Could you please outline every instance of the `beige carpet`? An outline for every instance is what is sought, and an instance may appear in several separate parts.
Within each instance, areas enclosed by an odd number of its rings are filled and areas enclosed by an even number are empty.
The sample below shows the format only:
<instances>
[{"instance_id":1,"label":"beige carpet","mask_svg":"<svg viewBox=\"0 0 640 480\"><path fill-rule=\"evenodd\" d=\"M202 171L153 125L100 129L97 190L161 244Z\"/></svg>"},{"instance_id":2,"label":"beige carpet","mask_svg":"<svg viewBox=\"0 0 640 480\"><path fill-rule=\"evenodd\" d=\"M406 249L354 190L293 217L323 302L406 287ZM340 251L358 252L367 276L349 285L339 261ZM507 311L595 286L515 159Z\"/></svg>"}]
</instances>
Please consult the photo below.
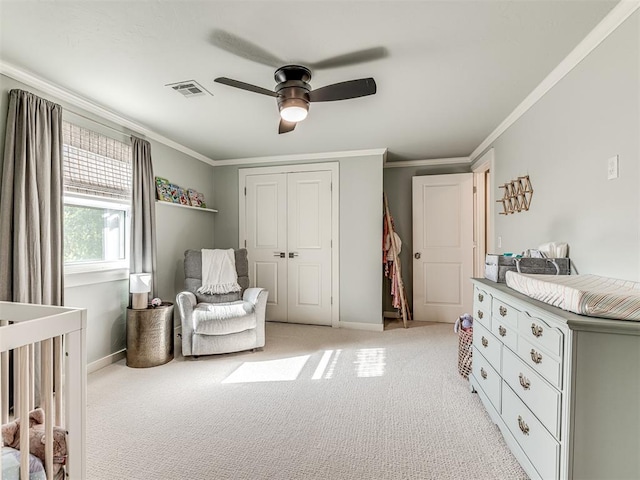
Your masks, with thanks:
<instances>
[{"instance_id":1,"label":"beige carpet","mask_svg":"<svg viewBox=\"0 0 640 480\"><path fill-rule=\"evenodd\" d=\"M449 324L413 324L410 329L392 328L380 333L311 326L268 323L265 351L185 359L181 357L163 366L144 369L127 368L123 360L88 376L88 478L92 480L109 479L346 479L516 479L527 478L482 407L478 396L469 392L468 383L457 372L457 338Z\"/></svg>"}]
</instances>

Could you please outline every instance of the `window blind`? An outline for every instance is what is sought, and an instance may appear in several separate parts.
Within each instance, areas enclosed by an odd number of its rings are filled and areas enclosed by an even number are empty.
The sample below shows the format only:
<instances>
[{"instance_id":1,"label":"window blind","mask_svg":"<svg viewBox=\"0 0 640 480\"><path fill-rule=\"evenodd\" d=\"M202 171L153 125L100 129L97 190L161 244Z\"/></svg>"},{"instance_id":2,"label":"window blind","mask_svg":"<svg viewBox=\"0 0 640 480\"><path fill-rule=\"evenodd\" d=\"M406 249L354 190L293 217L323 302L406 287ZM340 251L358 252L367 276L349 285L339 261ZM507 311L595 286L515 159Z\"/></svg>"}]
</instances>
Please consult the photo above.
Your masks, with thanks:
<instances>
[{"instance_id":1,"label":"window blind","mask_svg":"<svg viewBox=\"0 0 640 480\"><path fill-rule=\"evenodd\" d=\"M131 163L132 154L130 145L82 127L63 121L63 178L65 191L103 197L126 200L130 199L132 170Z\"/></svg>"}]
</instances>

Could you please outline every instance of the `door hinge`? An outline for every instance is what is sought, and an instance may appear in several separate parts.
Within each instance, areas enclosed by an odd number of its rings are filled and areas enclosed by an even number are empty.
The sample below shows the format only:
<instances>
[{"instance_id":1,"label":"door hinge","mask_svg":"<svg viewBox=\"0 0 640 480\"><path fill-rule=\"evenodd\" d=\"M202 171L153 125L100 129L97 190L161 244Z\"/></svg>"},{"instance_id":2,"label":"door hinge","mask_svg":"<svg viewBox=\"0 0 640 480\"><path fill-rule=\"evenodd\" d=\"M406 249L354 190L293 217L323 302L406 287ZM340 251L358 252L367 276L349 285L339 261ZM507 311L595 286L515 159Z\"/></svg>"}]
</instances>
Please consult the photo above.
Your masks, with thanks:
<instances>
[{"instance_id":1,"label":"door hinge","mask_svg":"<svg viewBox=\"0 0 640 480\"><path fill-rule=\"evenodd\" d=\"M330 186L330 191L332 191L332 188L333 186L331 181Z\"/></svg>"},{"instance_id":2,"label":"door hinge","mask_svg":"<svg viewBox=\"0 0 640 480\"><path fill-rule=\"evenodd\" d=\"M331 297L331 305L333 305L333 297Z\"/></svg>"},{"instance_id":3,"label":"door hinge","mask_svg":"<svg viewBox=\"0 0 640 480\"><path fill-rule=\"evenodd\" d=\"M245 238L244 243L244 248L248 247L247 246L247 242Z\"/></svg>"},{"instance_id":4,"label":"door hinge","mask_svg":"<svg viewBox=\"0 0 640 480\"><path fill-rule=\"evenodd\" d=\"M475 185L473 188L473 193L477 193L477 188Z\"/></svg>"},{"instance_id":5,"label":"door hinge","mask_svg":"<svg viewBox=\"0 0 640 480\"><path fill-rule=\"evenodd\" d=\"M248 188L244 187L244 194L246 197L247 193L247 189Z\"/></svg>"}]
</instances>

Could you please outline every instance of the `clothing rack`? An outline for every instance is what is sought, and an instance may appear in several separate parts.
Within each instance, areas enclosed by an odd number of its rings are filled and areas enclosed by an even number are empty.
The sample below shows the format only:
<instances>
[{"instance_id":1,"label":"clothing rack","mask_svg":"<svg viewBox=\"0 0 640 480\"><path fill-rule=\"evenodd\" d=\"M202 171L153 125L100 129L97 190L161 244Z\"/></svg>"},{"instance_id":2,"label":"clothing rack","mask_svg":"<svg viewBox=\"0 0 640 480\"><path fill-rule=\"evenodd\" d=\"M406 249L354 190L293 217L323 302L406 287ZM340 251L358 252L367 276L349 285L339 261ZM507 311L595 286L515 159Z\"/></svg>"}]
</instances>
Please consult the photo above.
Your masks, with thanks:
<instances>
[{"instance_id":1,"label":"clothing rack","mask_svg":"<svg viewBox=\"0 0 640 480\"><path fill-rule=\"evenodd\" d=\"M395 232L391 216L389 210L386 193L383 193L384 206L385 212L385 221L387 225L388 234L390 238L390 250L392 254L393 264L393 268L397 277L398 287L400 299L400 312L403 322L404 328L408 328L407 321L411 319L411 314L409 309L401 273L401 265L398 253L398 249L395 238Z\"/></svg>"}]
</instances>

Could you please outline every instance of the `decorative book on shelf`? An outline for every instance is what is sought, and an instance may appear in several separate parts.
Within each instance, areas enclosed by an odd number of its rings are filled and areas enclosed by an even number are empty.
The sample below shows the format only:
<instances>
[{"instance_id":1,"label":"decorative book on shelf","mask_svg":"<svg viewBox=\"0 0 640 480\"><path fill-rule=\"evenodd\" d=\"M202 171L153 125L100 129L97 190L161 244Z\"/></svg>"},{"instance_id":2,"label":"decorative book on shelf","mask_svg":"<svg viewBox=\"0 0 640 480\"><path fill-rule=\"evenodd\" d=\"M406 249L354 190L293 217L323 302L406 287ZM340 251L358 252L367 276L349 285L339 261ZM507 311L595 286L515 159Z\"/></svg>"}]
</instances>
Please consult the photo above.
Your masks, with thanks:
<instances>
[{"instance_id":1,"label":"decorative book on shelf","mask_svg":"<svg viewBox=\"0 0 640 480\"><path fill-rule=\"evenodd\" d=\"M169 180L161 177L155 177L157 200L183 205L202 208L206 208L206 202L203 194L191 188L183 188L170 182Z\"/></svg>"}]
</instances>

